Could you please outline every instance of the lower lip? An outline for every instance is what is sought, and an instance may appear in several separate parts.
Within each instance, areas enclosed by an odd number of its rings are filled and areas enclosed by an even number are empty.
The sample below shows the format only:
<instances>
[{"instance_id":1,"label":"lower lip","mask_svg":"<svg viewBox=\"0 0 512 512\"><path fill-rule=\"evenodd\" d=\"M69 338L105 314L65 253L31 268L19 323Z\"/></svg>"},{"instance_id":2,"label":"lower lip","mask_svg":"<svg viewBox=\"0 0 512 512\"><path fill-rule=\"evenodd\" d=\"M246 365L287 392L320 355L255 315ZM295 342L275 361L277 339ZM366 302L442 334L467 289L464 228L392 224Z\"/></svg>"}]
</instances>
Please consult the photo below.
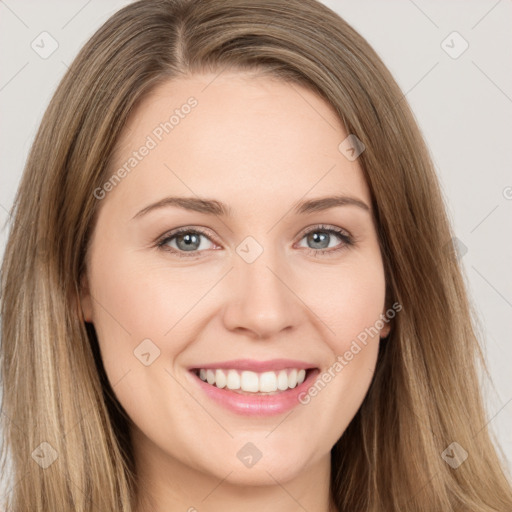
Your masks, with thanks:
<instances>
[{"instance_id":1,"label":"lower lip","mask_svg":"<svg viewBox=\"0 0 512 512\"><path fill-rule=\"evenodd\" d=\"M218 388L203 381L193 372L190 373L199 386L211 399L232 412L242 415L249 416L272 416L284 413L292 409L300 404L299 396L307 391L319 373L318 369L308 370L308 375L304 382L298 386L278 393L273 395L249 395L236 393L225 388Z\"/></svg>"}]
</instances>

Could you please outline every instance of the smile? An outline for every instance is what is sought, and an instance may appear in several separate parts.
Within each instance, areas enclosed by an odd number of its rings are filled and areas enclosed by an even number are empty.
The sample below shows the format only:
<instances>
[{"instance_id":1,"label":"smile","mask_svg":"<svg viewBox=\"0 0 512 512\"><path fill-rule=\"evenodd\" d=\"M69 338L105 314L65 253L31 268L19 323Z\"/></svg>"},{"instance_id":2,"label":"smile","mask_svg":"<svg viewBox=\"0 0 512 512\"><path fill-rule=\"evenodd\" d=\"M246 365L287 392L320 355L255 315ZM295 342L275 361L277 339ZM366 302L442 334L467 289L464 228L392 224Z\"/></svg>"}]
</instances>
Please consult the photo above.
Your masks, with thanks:
<instances>
[{"instance_id":1,"label":"smile","mask_svg":"<svg viewBox=\"0 0 512 512\"><path fill-rule=\"evenodd\" d=\"M193 385L198 386L205 396L215 404L239 415L260 416L268 416L281 414L287 412L301 404L299 400L299 395L310 387L320 372L319 368L299 361L285 360L284 359L262 362L247 360L240 360L197 366L189 369L188 375L192 377Z\"/></svg>"},{"instance_id":2,"label":"smile","mask_svg":"<svg viewBox=\"0 0 512 512\"><path fill-rule=\"evenodd\" d=\"M196 373L202 381L221 389L226 388L232 391L243 393L277 393L291 389L303 383L306 377L306 369L285 369L278 371L268 371L261 373L250 371L239 371L235 369L224 370L222 369L199 369Z\"/></svg>"}]
</instances>

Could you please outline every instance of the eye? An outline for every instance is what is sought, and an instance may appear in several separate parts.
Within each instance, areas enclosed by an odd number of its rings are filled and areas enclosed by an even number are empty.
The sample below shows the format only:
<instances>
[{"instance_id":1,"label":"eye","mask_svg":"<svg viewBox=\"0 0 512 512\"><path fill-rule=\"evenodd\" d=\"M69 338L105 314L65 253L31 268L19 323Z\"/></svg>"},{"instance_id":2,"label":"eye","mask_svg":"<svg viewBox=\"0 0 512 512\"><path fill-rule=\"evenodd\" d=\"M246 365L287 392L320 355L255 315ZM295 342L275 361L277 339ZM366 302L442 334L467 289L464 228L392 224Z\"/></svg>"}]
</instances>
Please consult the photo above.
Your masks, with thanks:
<instances>
[{"instance_id":1,"label":"eye","mask_svg":"<svg viewBox=\"0 0 512 512\"><path fill-rule=\"evenodd\" d=\"M202 252L208 249L207 244L202 243L204 239L213 244L211 238L207 233L207 231L197 227L183 227L165 234L157 243L157 247L162 250L170 252L180 257L194 257L201 256ZM315 256L329 256L354 244L354 241L350 235L342 229L333 226L317 225L302 234L301 241L305 239L307 244L311 244L313 247L306 247L306 252ZM336 239L342 242L333 246L332 242L336 242Z\"/></svg>"},{"instance_id":2,"label":"eye","mask_svg":"<svg viewBox=\"0 0 512 512\"><path fill-rule=\"evenodd\" d=\"M201 228L191 228L187 227L178 229L166 234L157 244L160 249L168 251L178 255L180 257L189 257L197 256L197 252L208 249L202 242L205 239L211 241L210 237Z\"/></svg>"},{"instance_id":3,"label":"eye","mask_svg":"<svg viewBox=\"0 0 512 512\"><path fill-rule=\"evenodd\" d=\"M301 240L306 239L306 243L310 245L306 248L307 252L315 256L319 255L324 256L329 256L354 244L354 242L350 235L342 229L330 226L319 225L314 227L303 233ZM337 244L336 243L336 238L342 242Z\"/></svg>"}]
</instances>

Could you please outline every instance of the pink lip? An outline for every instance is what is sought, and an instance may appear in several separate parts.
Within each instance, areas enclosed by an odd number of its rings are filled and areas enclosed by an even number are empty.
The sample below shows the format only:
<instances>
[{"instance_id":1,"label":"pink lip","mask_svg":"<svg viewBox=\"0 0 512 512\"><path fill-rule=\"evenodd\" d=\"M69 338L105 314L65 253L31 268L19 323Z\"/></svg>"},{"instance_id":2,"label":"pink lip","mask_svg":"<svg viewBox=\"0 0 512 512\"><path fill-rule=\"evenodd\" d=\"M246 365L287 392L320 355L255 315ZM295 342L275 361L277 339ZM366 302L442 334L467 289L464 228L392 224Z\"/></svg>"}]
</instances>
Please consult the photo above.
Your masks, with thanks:
<instances>
[{"instance_id":1,"label":"pink lip","mask_svg":"<svg viewBox=\"0 0 512 512\"><path fill-rule=\"evenodd\" d=\"M240 394L224 388L218 388L203 381L195 374L192 369L189 373L192 378L205 393L210 398L218 404L234 413L247 416L258 416L263 417L276 415L285 413L300 404L299 396L311 386L319 373L319 369L314 369L307 372L306 380L297 387L272 395L250 395ZM287 367L297 368L297 366L291 365ZM219 366L212 366L212 368L219 368ZM285 369L281 365L279 369ZM267 365L265 368L270 369Z\"/></svg>"},{"instance_id":2,"label":"pink lip","mask_svg":"<svg viewBox=\"0 0 512 512\"><path fill-rule=\"evenodd\" d=\"M277 371L288 368L305 369L310 369L315 368L316 365L300 361L288 359L276 359L265 361L260 361L245 359L238 359L235 360L197 365L189 368L189 370L201 369L231 369L252 371L260 373L266 371Z\"/></svg>"}]
</instances>

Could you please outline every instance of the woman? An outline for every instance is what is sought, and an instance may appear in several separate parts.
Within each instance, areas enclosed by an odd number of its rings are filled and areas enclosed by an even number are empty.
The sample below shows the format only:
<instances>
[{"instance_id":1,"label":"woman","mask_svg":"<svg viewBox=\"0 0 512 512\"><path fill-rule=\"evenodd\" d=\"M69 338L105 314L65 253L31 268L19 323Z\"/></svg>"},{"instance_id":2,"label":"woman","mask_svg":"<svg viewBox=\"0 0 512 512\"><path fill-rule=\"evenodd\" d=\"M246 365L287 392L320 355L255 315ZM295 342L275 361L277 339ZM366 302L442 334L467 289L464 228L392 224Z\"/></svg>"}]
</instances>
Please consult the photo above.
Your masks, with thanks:
<instances>
[{"instance_id":1,"label":"woman","mask_svg":"<svg viewBox=\"0 0 512 512\"><path fill-rule=\"evenodd\" d=\"M395 81L367 42L332 11L313 0L144 0L120 9L85 45L61 83L45 115L28 160L12 213L14 219L2 268L2 354L4 433L15 482L4 508L11 511L166 510L511 511L511 491L487 431L476 371L480 356L461 274L450 244L452 235L433 167L415 121Z\"/></svg>"}]
</instances>

